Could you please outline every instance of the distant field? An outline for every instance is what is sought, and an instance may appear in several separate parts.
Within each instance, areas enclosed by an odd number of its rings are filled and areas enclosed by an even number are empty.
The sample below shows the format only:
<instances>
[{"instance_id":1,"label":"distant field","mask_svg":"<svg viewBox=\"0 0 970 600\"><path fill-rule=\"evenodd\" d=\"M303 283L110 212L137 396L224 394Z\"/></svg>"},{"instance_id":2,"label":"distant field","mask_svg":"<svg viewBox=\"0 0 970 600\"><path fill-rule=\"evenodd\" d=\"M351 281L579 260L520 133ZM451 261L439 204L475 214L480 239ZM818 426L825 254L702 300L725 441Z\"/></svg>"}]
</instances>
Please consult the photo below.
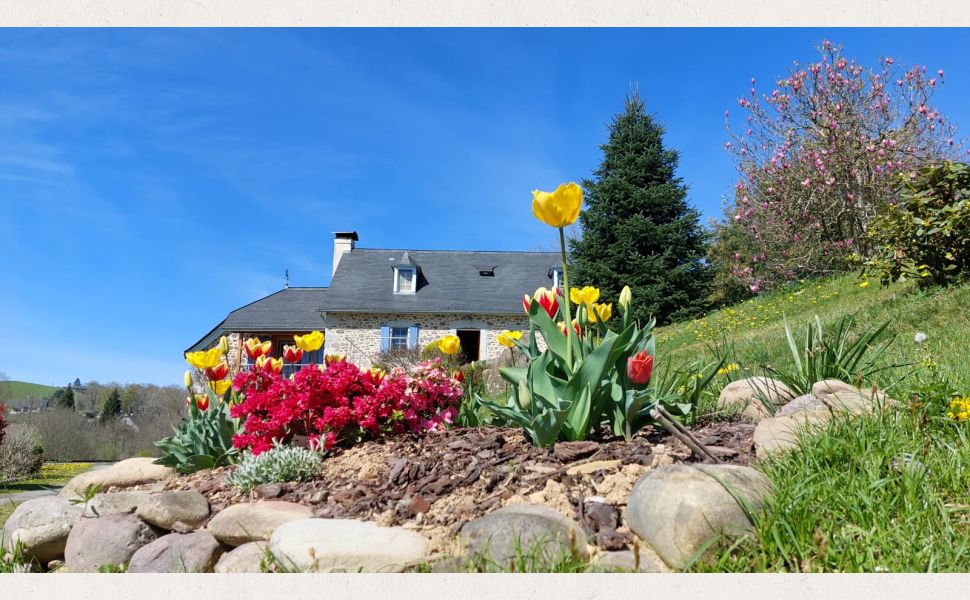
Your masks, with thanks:
<instances>
[{"instance_id":1,"label":"distant field","mask_svg":"<svg viewBox=\"0 0 970 600\"><path fill-rule=\"evenodd\" d=\"M7 390L10 394L0 394L0 398L7 398L6 402L12 406L18 406L20 401L29 397L36 398L46 398L51 396L56 389L55 387L19 381L6 381L0 383L0 388Z\"/></svg>"}]
</instances>

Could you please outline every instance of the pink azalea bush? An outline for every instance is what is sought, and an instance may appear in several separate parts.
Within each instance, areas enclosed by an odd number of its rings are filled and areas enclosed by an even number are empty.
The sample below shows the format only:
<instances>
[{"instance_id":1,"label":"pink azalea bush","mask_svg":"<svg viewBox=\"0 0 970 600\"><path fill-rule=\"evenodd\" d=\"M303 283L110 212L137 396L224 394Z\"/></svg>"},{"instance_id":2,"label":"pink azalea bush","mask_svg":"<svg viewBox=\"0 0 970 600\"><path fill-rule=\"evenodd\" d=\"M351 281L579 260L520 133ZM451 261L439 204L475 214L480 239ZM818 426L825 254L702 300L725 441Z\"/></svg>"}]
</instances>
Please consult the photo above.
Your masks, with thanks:
<instances>
[{"instance_id":1,"label":"pink azalea bush","mask_svg":"<svg viewBox=\"0 0 970 600\"><path fill-rule=\"evenodd\" d=\"M311 447L326 449L405 432L419 433L433 430L444 424L450 424L457 414L462 384L442 370L440 360L423 363L410 373L400 367L386 373L378 370L364 371L347 361L335 361L322 368L309 364L289 378L263 370L244 370L233 380L233 388L240 401L231 407L231 416L244 420L244 431L234 437L234 446L258 454L272 448L274 440L288 441L295 435L307 435Z\"/></svg>"},{"instance_id":2,"label":"pink azalea bush","mask_svg":"<svg viewBox=\"0 0 970 600\"><path fill-rule=\"evenodd\" d=\"M727 221L720 230L734 230L733 243L722 251L731 274L755 294L795 278L825 274L846 268L848 258L866 244L865 230L880 208L893 200L899 175L912 172L927 162L959 153L961 145L955 138L955 128L931 103L932 96L945 80L943 71L929 72L922 66L903 67L891 58L884 58L872 69L842 56L841 49L826 41L820 46L821 60L807 64L794 63L787 76L776 81L770 92L759 94L753 78L749 92L737 100L745 121L741 129L733 129L730 112L724 115L731 140L724 147L735 156L739 176L732 201L727 207Z\"/></svg>"}]
</instances>

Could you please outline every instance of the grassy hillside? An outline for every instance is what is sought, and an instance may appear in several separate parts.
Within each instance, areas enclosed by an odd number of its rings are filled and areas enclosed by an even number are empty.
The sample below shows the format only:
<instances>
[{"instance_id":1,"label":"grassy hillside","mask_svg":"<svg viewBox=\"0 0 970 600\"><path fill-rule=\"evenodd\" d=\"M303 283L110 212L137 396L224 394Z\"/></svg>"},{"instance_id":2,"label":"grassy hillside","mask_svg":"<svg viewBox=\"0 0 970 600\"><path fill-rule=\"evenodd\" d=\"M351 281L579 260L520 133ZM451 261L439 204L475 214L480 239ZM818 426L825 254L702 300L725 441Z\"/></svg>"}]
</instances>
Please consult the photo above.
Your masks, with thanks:
<instances>
[{"instance_id":1,"label":"grassy hillside","mask_svg":"<svg viewBox=\"0 0 970 600\"><path fill-rule=\"evenodd\" d=\"M827 426L804 436L798 449L759 464L776 489L764 512L755 519L755 533L695 564L693 570L744 572L782 571L791 572L965 572L970 560L970 422L955 421L946 414L953 394L970 395L970 363L966 346L970 336L970 285L922 292L910 283L882 288L875 283L860 287L858 278L842 277L826 281L805 283L788 290L754 299L689 323L658 329L658 359L676 364L697 360L708 362L722 355L742 366L732 377L763 373L764 364L790 371L792 361L784 332L783 314L800 333L816 313L828 325L844 315L854 315L859 333L887 321L897 337L885 356L885 363L908 365L879 373L874 380L900 402L900 409L854 419L837 418ZM913 340L918 331L927 334L923 344Z\"/></svg>"},{"instance_id":2,"label":"grassy hillside","mask_svg":"<svg viewBox=\"0 0 970 600\"><path fill-rule=\"evenodd\" d=\"M658 359L680 363L693 359L712 360L723 352L743 366L756 371L764 364L784 368L791 364L784 328L783 315L799 335L817 314L826 326L846 315L855 316L858 332L890 320L889 330L897 336L885 359L892 363L915 363L912 367L885 372L876 378L881 387L893 386L903 391L909 380L899 381L902 376L932 364L938 367L939 373L965 392L970 392L970 368L966 347L970 334L970 286L922 291L911 283L897 284L884 288L875 283L862 288L854 275L801 284L784 291L755 298L694 321L657 329ZM927 341L918 345L913 338L918 331L927 334Z\"/></svg>"},{"instance_id":3,"label":"grassy hillside","mask_svg":"<svg viewBox=\"0 0 970 600\"><path fill-rule=\"evenodd\" d=\"M17 381L5 381L0 383L0 390L6 393L0 393L0 397L8 404L12 406L17 406L23 400L29 397L36 398L46 398L51 396L56 388L49 386L39 384Z\"/></svg>"}]
</instances>

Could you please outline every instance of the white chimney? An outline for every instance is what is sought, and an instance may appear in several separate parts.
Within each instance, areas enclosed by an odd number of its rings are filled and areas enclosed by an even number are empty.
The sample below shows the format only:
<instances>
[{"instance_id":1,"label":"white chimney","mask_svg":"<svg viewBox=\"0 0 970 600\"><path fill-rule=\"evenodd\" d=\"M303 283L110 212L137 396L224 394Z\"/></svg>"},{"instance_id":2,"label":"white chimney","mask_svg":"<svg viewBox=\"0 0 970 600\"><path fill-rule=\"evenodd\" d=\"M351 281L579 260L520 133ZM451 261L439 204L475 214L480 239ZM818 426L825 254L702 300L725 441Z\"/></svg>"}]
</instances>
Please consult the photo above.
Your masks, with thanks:
<instances>
[{"instance_id":1,"label":"white chimney","mask_svg":"<svg viewBox=\"0 0 970 600\"><path fill-rule=\"evenodd\" d=\"M336 271L339 263L344 254L351 251L355 248L355 242L359 239L356 231L350 231L348 232L333 232L334 236L333 257L333 275Z\"/></svg>"}]
</instances>

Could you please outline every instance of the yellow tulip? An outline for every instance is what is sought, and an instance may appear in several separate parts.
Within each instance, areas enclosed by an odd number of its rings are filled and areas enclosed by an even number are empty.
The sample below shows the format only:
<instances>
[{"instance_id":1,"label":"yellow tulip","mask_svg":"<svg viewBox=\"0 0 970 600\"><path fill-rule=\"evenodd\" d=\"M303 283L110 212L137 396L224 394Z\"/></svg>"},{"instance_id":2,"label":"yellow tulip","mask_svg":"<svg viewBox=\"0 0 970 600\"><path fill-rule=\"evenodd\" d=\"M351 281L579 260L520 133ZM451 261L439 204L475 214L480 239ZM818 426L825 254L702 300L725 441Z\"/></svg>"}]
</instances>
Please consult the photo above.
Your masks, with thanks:
<instances>
[{"instance_id":1,"label":"yellow tulip","mask_svg":"<svg viewBox=\"0 0 970 600\"><path fill-rule=\"evenodd\" d=\"M294 335L294 342L296 343L297 347L306 352L310 352L318 350L324 343L325 337L324 333L320 331L314 331L302 336L298 335Z\"/></svg>"},{"instance_id":2,"label":"yellow tulip","mask_svg":"<svg viewBox=\"0 0 970 600\"><path fill-rule=\"evenodd\" d=\"M442 338L437 342L438 347L441 352L447 355L452 355L456 353L460 350L460 341L458 337L454 335L450 335Z\"/></svg>"},{"instance_id":3,"label":"yellow tulip","mask_svg":"<svg viewBox=\"0 0 970 600\"><path fill-rule=\"evenodd\" d=\"M232 380L225 380L210 382L210 386L213 391L220 397L224 395L228 390L232 384Z\"/></svg>"},{"instance_id":4,"label":"yellow tulip","mask_svg":"<svg viewBox=\"0 0 970 600\"><path fill-rule=\"evenodd\" d=\"M186 370L184 374L184 384L186 388L191 388L193 384L192 374L190 370Z\"/></svg>"},{"instance_id":5,"label":"yellow tulip","mask_svg":"<svg viewBox=\"0 0 970 600\"><path fill-rule=\"evenodd\" d=\"M188 364L196 368L201 369L212 368L219 364L222 358L222 352L221 347L217 346L209 350L186 353L185 357Z\"/></svg>"},{"instance_id":6,"label":"yellow tulip","mask_svg":"<svg viewBox=\"0 0 970 600\"><path fill-rule=\"evenodd\" d=\"M597 302L600 296L600 289L593 287L587 286L580 289L576 288L570 288L570 300L577 305L582 304L590 305Z\"/></svg>"},{"instance_id":7,"label":"yellow tulip","mask_svg":"<svg viewBox=\"0 0 970 600\"><path fill-rule=\"evenodd\" d=\"M598 321L604 323L610 319L612 315L612 303L606 303L600 304L592 304L593 310L589 313L590 319L593 323Z\"/></svg>"},{"instance_id":8,"label":"yellow tulip","mask_svg":"<svg viewBox=\"0 0 970 600\"><path fill-rule=\"evenodd\" d=\"M533 191L533 211L536 218L552 227L561 228L574 223L578 217L582 204L582 188L575 183L571 182L567 184L561 184L554 192Z\"/></svg>"},{"instance_id":9,"label":"yellow tulip","mask_svg":"<svg viewBox=\"0 0 970 600\"><path fill-rule=\"evenodd\" d=\"M498 335L497 341L501 345L510 348L516 347L515 346L514 340L519 340L522 336L522 331L511 331L507 330Z\"/></svg>"}]
</instances>

